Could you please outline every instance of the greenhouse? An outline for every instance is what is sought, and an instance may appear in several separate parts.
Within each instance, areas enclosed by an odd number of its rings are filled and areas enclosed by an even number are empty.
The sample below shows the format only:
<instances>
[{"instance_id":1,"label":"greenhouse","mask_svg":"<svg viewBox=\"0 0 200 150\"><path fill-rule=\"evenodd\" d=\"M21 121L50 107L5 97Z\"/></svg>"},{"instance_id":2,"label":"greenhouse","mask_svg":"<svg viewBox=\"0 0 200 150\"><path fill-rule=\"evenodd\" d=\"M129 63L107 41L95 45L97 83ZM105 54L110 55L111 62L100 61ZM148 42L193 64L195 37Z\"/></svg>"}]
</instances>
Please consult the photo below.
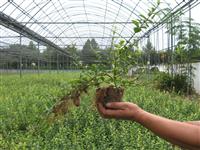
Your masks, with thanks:
<instances>
[{"instance_id":1,"label":"greenhouse","mask_svg":"<svg viewBox=\"0 0 200 150\"><path fill-rule=\"evenodd\" d=\"M200 150L200 17L199 13L200 5L200 0L0 0L0 149L35 149L88 150L92 149L97 150L175 150L183 149L194 150Z\"/></svg>"}]
</instances>

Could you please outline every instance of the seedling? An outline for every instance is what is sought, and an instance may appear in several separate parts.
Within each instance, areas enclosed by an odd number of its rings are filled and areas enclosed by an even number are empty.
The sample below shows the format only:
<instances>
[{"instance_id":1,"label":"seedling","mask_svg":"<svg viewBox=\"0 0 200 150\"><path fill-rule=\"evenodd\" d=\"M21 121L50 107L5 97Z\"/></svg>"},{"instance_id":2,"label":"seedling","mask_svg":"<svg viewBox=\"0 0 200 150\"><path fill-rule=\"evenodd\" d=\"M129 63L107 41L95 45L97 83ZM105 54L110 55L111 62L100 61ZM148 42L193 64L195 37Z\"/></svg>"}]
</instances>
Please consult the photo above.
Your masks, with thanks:
<instances>
[{"instance_id":1,"label":"seedling","mask_svg":"<svg viewBox=\"0 0 200 150\"><path fill-rule=\"evenodd\" d=\"M125 87L130 84L133 85L137 79L137 76L131 79L127 79L126 76L131 66L136 65L136 61L137 54L132 49L138 49L137 44L138 41L135 41L132 43L122 40L117 44L114 44L114 39L112 39L112 45L109 52L109 62L103 62L100 64L88 66L84 66L79 78L71 83L71 87L68 91L66 95L62 97L60 101L54 105L51 112L55 114L55 116L65 114L68 110L69 101L73 101L76 106L80 106L80 98L83 93L87 93L90 88L95 87L96 89L96 100L103 100L103 104L113 101L121 101L124 94ZM149 27L148 22L152 20L157 14L156 10L161 2L158 1L157 5L149 10L148 16L140 15L140 19L134 20L132 21L134 25L134 35ZM113 37L116 32L117 31L113 30ZM112 65L108 70L108 64Z\"/></svg>"}]
</instances>

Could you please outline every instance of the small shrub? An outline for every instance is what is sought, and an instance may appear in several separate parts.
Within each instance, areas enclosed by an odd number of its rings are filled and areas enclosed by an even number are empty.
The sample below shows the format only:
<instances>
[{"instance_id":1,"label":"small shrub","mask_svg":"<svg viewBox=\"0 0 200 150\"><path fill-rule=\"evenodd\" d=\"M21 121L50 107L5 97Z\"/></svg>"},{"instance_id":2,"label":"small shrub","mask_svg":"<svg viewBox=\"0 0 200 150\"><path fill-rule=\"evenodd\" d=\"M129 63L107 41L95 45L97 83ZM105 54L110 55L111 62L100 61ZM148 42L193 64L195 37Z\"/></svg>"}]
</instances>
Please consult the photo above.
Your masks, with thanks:
<instances>
[{"instance_id":1,"label":"small shrub","mask_svg":"<svg viewBox=\"0 0 200 150\"><path fill-rule=\"evenodd\" d=\"M164 73L159 74L157 77L156 75L157 84L157 88L161 89L159 90L163 90L170 91L168 90L172 89L172 76L169 76L171 75Z\"/></svg>"},{"instance_id":2,"label":"small shrub","mask_svg":"<svg viewBox=\"0 0 200 150\"><path fill-rule=\"evenodd\" d=\"M135 72L135 74L141 74L145 72L145 68L139 67L141 68L137 68Z\"/></svg>"},{"instance_id":3,"label":"small shrub","mask_svg":"<svg viewBox=\"0 0 200 150\"><path fill-rule=\"evenodd\" d=\"M159 71L158 67L153 67L150 69L152 73L155 73L159 72Z\"/></svg>"},{"instance_id":4,"label":"small shrub","mask_svg":"<svg viewBox=\"0 0 200 150\"><path fill-rule=\"evenodd\" d=\"M161 90L163 90L171 92L173 91L177 93L186 94L188 91L188 94L192 94L194 90L191 84L188 83L188 77L186 75L176 74L173 76L167 73L162 73L157 76L158 82L157 87Z\"/></svg>"}]
</instances>

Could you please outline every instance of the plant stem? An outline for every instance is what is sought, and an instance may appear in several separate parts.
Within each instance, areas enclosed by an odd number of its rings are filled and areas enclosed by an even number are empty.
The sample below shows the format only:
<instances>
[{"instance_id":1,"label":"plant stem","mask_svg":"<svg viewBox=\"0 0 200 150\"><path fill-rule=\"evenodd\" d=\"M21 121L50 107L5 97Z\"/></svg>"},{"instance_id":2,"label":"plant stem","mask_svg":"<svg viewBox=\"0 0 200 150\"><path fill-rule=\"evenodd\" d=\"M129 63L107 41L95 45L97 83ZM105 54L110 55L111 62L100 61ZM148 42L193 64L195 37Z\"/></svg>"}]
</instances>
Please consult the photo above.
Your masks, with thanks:
<instances>
[{"instance_id":1,"label":"plant stem","mask_svg":"<svg viewBox=\"0 0 200 150\"><path fill-rule=\"evenodd\" d=\"M116 79L117 71L116 73L117 69L116 68L117 64L116 57L116 53L114 51L113 55L114 53L114 61L113 74L113 82L115 87L117 87Z\"/></svg>"}]
</instances>

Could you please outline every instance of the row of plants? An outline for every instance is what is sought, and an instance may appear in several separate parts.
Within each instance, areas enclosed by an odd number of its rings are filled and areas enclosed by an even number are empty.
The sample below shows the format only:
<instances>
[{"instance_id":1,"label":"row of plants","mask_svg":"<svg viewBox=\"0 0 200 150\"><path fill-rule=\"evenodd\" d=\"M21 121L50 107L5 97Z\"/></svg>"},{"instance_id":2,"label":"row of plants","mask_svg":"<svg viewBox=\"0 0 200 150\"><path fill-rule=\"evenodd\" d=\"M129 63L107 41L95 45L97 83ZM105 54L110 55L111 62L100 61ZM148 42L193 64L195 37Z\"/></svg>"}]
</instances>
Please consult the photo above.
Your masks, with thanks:
<instances>
[{"instance_id":1,"label":"row of plants","mask_svg":"<svg viewBox=\"0 0 200 150\"><path fill-rule=\"evenodd\" d=\"M188 94L191 95L195 93L195 91L192 84L190 84L189 79L187 75L180 74L170 75L172 74L162 72L162 73L157 74L156 76L157 88L164 91L175 92L179 94L186 94L184 95Z\"/></svg>"},{"instance_id":2,"label":"row of plants","mask_svg":"<svg viewBox=\"0 0 200 150\"><path fill-rule=\"evenodd\" d=\"M79 78L80 72L70 72L66 73L39 74L39 76L36 74L26 74L20 79L18 75L1 75L0 90L0 111L0 149L72 149L74 150L83 149L142 149L149 150L172 149L172 146L163 140L159 138L141 126L132 122L102 119L99 115L95 108L92 101L95 97L95 88L90 88L87 94L82 95L82 103L78 109L75 107L70 107L71 110L61 119L54 121L54 123L49 124L46 118L46 114L49 109L57 100L60 97L69 89L70 83ZM131 85L127 86L124 96L124 100L136 103L142 108L152 113L172 119L183 121L196 120L200 118L199 102L190 101L178 95L159 91L146 84L137 86Z\"/></svg>"}]
</instances>

